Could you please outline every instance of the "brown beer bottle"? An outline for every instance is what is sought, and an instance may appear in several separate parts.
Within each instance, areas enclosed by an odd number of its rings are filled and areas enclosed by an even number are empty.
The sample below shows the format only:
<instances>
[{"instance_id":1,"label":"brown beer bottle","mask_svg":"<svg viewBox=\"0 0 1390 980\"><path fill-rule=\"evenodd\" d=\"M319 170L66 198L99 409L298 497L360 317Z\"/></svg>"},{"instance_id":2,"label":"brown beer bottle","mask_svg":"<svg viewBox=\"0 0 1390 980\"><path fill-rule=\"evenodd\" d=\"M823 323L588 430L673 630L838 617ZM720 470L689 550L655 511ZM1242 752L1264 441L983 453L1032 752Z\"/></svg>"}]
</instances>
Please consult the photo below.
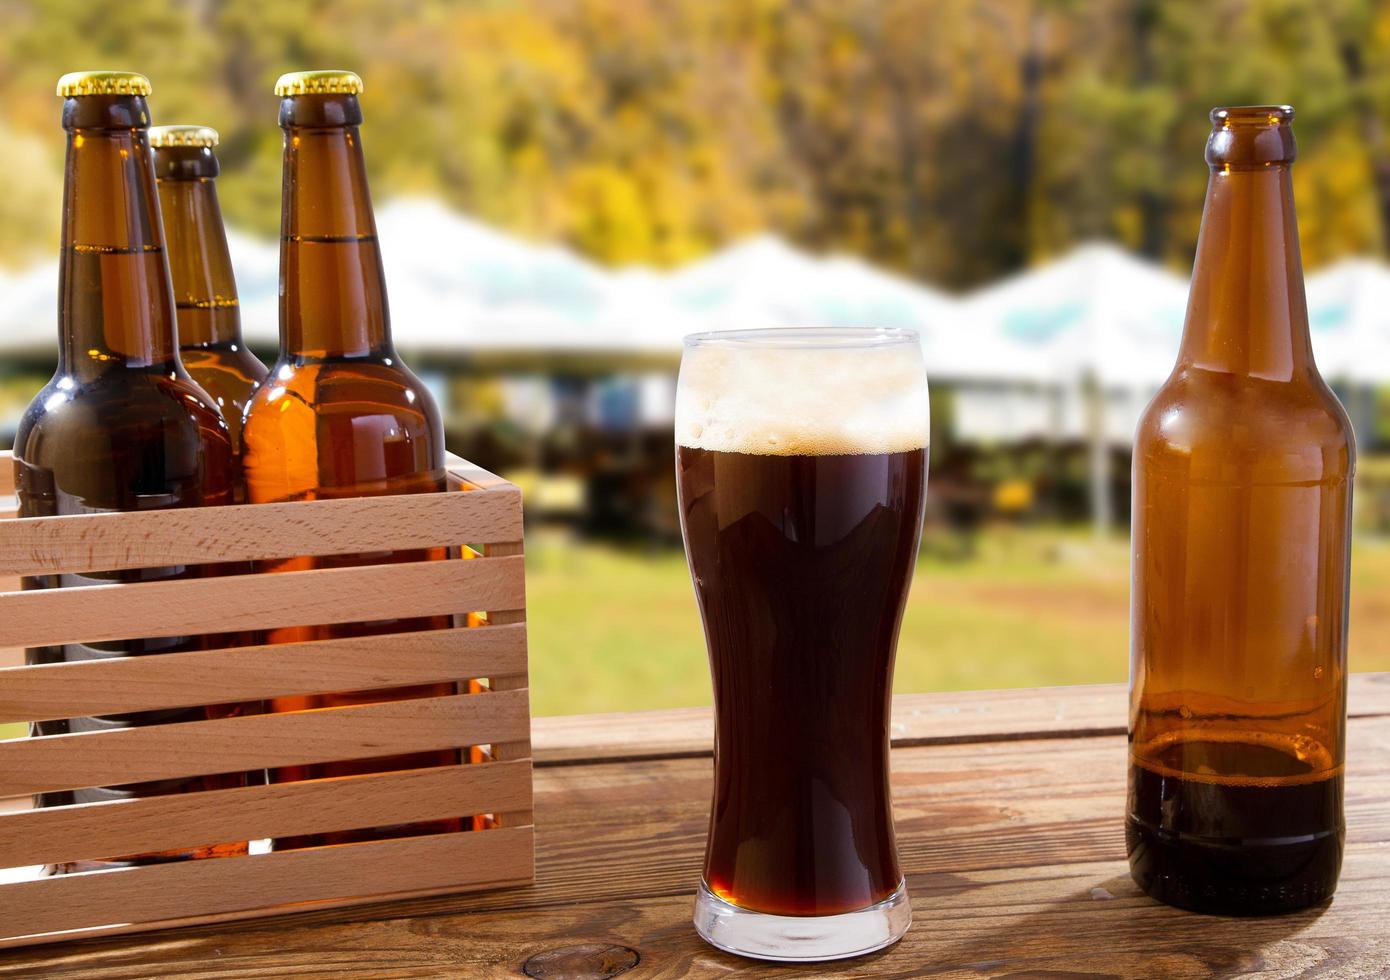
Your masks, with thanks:
<instances>
[{"instance_id":1,"label":"brown beer bottle","mask_svg":"<svg viewBox=\"0 0 1390 980\"><path fill-rule=\"evenodd\" d=\"M67 74L59 82L67 144L59 299L59 359L56 374L27 408L14 441L19 515L25 517L154 510L230 503L234 476L234 460L228 429L211 398L187 375L175 342L175 313L147 131L149 82L136 73L102 71ZM204 648L209 638L180 636L43 647L26 651L30 664L73 662ZM49 806L244 785L244 775L226 775L43 794L35 802ZM36 736L99 731L152 723L201 720L238 711L234 708L183 708L106 717L40 722L32 726ZM25 579L26 589L179 579L204 574L198 567L171 567L42 576ZM146 855L58 866L59 871L83 870L114 864L245 853L245 841L171 854Z\"/></svg>"},{"instance_id":2,"label":"brown beer bottle","mask_svg":"<svg viewBox=\"0 0 1390 980\"><path fill-rule=\"evenodd\" d=\"M215 151L219 134L209 127L181 125L152 127L150 136L174 290L180 352L189 374L215 399L227 423L235 449L239 451L242 414L255 386L265 377L266 367L247 349L242 338L237 293L215 184L220 168Z\"/></svg>"},{"instance_id":3,"label":"brown beer bottle","mask_svg":"<svg viewBox=\"0 0 1390 980\"><path fill-rule=\"evenodd\" d=\"M1354 440L1347 416L1313 364L1290 173L1295 154L1291 107L1217 108L1205 154L1211 169L1183 338L1176 368L1147 409L1137 429L1134 458L1131 702L1127 846L1134 880L1152 896L1181 908L1224 914L1279 913L1320 903L1335 889L1342 857L1347 601Z\"/></svg>"},{"instance_id":4,"label":"brown beer bottle","mask_svg":"<svg viewBox=\"0 0 1390 980\"><path fill-rule=\"evenodd\" d=\"M244 469L251 503L445 491L443 424L430 393L395 353L391 340L384 279L360 139L362 82L345 70L286 74L277 83L281 126L285 131L282 200L280 352L267 380L257 390L246 413L243 430ZM351 762L285 767L270 774L278 782L459 763L460 751L443 751ZM340 625L295 627L270 631L271 643L448 628L451 616ZM276 699L271 709L285 711L454 694L453 683ZM443 548L361 556L304 557L267 564L269 572L445 558ZM465 825L461 819L408 826L276 840L276 848L287 848L457 830Z\"/></svg>"}]
</instances>

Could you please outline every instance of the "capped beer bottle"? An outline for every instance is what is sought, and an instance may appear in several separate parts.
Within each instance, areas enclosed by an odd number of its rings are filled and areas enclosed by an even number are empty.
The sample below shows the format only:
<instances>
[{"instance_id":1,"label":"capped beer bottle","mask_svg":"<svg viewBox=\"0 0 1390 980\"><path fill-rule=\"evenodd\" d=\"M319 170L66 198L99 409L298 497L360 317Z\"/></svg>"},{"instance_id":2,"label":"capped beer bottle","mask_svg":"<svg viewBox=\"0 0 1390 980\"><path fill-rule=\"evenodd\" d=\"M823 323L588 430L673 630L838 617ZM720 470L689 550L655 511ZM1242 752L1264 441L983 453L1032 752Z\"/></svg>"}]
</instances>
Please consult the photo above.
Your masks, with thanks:
<instances>
[{"instance_id":1,"label":"capped beer bottle","mask_svg":"<svg viewBox=\"0 0 1390 980\"><path fill-rule=\"evenodd\" d=\"M180 125L152 127L150 136L174 290L180 355L189 373L216 401L227 423L235 449L239 451L242 414L254 388L266 374L266 367L247 349L242 338L238 299L215 183L220 169L215 150L219 140L216 130L201 126Z\"/></svg>"},{"instance_id":2,"label":"capped beer bottle","mask_svg":"<svg viewBox=\"0 0 1390 980\"><path fill-rule=\"evenodd\" d=\"M1347 601L1354 440L1346 414L1316 369L1311 351L1290 170L1295 154L1291 107L1271 106L1214 109L1206 156L1211 169L1183 338L1176 368L1146 410L1137 429L1134 460L1131 704L1127 843L1133 877L1154 898L1183 908L1223 914L1277 913L1317 904L1333 894L1342 860Z\"/></svg>"},{"instance_id":3,"label":"capped beer bottle","mask_svg":"<svg viewBox=\"0 0 1390 980\"><path fill-rule=\"evenodd\" d=\"M283 75L274 89L281 98L280 123L285 132L282 198L280 352L267 381L258 388L246 413L243 431L244 469L251 503L445 491L443 424L429 391L401 361L392 345L383 272L360 140L360 78L347 71L314 71ZM285 767L270 774L278 782L459 763L461 753L452 750L349 762ZM299 627L269 631L271 643L446 628L452 617L442 616L354 624ZM275 699L272 710L285 711L454 694L455 684L433 685ZM445 558L443 548L357 556L304 557L267 564L269 572ZM462 829L460 820L276 840L277 849Z\"/></svg>"},{"instance_id":4,"label":"capped beer bottle","mask_svg":"<svg viewBox=\"0 0 1390 980\"><path fill-rule=\"evenodd\" d=\"M211 398L184 371L175 341L175 313L147 131L149 82L130 72L83 72L63 76L58 85L67 144L59 297L59 355L57 371L24 413L14 442L19 516L25 517L153 510L231 503L234 463L229 431ZM179 636L37 647L26 652L31 664L72 662L200 649L208 638ZM43 794L35 802L48 806L242 785L244 776L227 775ZM152 723L200 720L237 710L189 708L36 723L34 735L99 731ZM204 574L201 569L181 566L32 577L26 589L179 579ZM187 857L246 853L245 841L171 854L146 855L59 866L60 871Z\"/></svg>"}]
</instances>

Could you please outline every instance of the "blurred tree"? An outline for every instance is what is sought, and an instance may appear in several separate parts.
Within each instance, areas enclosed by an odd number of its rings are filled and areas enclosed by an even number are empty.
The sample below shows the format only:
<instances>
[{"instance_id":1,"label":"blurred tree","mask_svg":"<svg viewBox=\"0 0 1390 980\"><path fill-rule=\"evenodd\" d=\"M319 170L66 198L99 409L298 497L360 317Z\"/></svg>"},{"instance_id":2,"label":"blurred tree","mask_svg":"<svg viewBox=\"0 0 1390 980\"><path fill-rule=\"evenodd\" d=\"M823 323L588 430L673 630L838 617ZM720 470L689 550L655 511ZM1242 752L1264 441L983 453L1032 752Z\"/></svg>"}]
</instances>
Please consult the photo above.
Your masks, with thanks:
<instances>
[{"instance_id":1,"label":"blurred tree","mask_svg":"<svg viewBox=\"0 0 1390 980\"><path fill-rule=\"evenodd\" d=\"M152 76L157 122L206 122L223 132L223 201L231 222L270 235L278 225L280 135L271 85L281 71L314 65L351 67L365 77L368 157L378 195L426 193L522 235L566 243L604 262L682 263L751 232L770 228L814 249L847 250L942 285L973 285L1092 237L1109 238L1179 267L1191 261L1206 176L1200 153L1214 104L1289 101L1298 106L1302 159L1296 171L1306 259L1312 266L1350 252L1381 250L1390 237L1390 4L1380 0L419 0L391 6L364 0L0 0L0 88L7 110L0 134L5 171L17 191L0 203L0 264L19 265L51 252L56 242L62 143L51 86L61 71L88 66L134 67Z\"/></svg>"}]
</instances>

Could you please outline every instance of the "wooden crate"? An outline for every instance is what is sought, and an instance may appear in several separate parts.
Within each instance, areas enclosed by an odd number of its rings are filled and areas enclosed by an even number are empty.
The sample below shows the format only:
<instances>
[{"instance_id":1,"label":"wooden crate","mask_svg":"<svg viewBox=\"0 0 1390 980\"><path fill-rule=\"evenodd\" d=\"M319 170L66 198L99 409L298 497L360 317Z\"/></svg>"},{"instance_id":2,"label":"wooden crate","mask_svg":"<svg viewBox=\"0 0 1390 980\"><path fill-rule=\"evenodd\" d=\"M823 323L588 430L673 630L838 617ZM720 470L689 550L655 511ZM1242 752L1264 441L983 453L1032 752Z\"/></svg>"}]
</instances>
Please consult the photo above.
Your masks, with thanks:
<instances>
[{"instance_id":1,"label":"wooden crate","mask_svg":"<svg viewBox=\"0 0 1390 980\"><path fill-rule=\"evenodd\" d=\"M24 646L236 631L405 617L454 615L453 629L0 669L0 724L262 700L272 697L487 679L487 690L450 696L0 741L0 796L12 804L1 815L0 945L15 945L525 883L534 877L521 495L514 486L453 456L449 458L449 493L14 520L12 461L2 453L0 470L0 663L21 665ZM30 793L486 745L491 762L34 809L13 805ZM20 592L18 576L427 548L445 546L476 558ZM253 840L480 815L497 815L490 829L50 876L39 874L44 864ZM487 612L487 625L464 625L477 610Z\"/></svg>"}]
</instances>

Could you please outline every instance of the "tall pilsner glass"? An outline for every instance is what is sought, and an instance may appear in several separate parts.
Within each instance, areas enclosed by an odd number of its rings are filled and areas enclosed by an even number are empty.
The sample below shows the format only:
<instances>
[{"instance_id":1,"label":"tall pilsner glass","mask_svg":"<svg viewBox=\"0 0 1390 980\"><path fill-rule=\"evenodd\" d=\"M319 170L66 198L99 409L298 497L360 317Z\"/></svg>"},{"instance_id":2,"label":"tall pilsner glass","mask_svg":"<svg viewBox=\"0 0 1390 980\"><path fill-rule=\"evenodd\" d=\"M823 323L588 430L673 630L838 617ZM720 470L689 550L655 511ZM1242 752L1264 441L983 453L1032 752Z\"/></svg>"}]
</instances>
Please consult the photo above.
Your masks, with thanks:
<instances>
[{"instance_id":1,"label":"tall pilsner glass","mask_svg":"<svg viewBox=\"0 0 1390 980\"><path fill-rule=\"evenodd\" d=\"M889 725L895 648L918 548L925 500L929 417L926 376L918 338L911 330L780 330L701 334L686 339L678 389L676 415L678 493L685 545L707 640L715 697L715 782L704 872L694 915L696 930L713 945L743 955L776 960L826 960L865 953L896 942L910 925L910 907L896 853L889 787Z\"/></svg>"}]
</instances>

